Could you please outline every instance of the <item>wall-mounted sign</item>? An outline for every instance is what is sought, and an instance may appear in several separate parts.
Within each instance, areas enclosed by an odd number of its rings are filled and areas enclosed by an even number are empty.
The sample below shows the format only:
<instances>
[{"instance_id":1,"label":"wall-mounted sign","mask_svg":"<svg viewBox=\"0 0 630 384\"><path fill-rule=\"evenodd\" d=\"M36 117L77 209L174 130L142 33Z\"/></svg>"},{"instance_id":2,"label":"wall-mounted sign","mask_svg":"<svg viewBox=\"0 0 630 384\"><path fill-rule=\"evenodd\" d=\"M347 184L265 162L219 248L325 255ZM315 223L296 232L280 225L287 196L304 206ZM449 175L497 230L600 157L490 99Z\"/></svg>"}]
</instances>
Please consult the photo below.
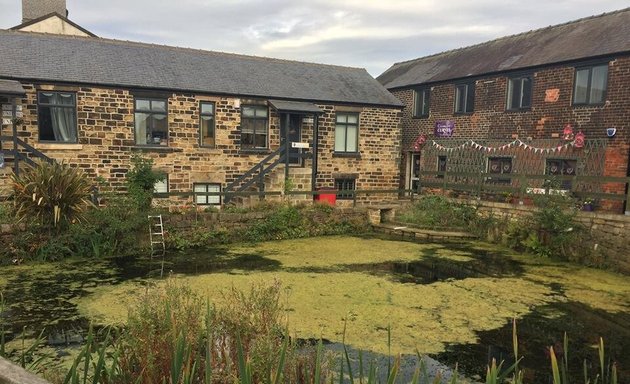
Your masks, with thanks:
<instances>
[{"instance_id":1,"label":"wall-mounted sign","mask_svg":"<svg viewBox=\"0 0 630 384\"><path fill-rule=\"evenodd\" d=\"M12 124L12 120L9 118L3 118L2 121L2 125L10 125Z\"/></svg>"},{"instance_id":2,"label":"wall-mounted sign","mask_svg":"<svg viewBox=\"0 0 630 384\"><path fill-rule=\"evenodd\" d=\"M434 134L437 137L451 137L453 134L455 127L455 121L449 120L445 120L441 121L436 121L435 125Z\"/></svg>"},{"instance_id":3,"label":"wall-mounted sign","mask_svg":"<svg viewBox=\"0 0 630 384\"><path fill-rule=\"evenodd\" d=\"M6 111L8 110L3 110L2 112L2 116L5 118L10 118L14 115L13 114L11 110Z\"/></svg>"},{"instance_id":4,"label":"wall-mounted sign","mask_svg":"<svg viewBox=\"0 0 630 384\"><path fill-rule=\"evenodd\" d=\"M2 107L2 111L12 111L12 109L13 109L11 104L3 104Z\"/></svg>"},{"instance_id":5,"label":"wall-mounted sign","mask_svg":"<svg viewBox=\"0 0 630 384\"><path fill-rule=\"evenodd\" d=\"M314 122L314 121L313 117L304 117L303 119L303 123L306 124L313 124Z\"/></svg>"},{"instance_id":6,"label":"wall-mounted sign","mask_svg":"<svg viewBox=\"0 0 630 384\"><path fill-rule=\"evenodd\" d=\"M309 147L309 143L296 142L292 142L291 144L292 148L297 148L308 149Z\"/></svg>"}]
</instances>

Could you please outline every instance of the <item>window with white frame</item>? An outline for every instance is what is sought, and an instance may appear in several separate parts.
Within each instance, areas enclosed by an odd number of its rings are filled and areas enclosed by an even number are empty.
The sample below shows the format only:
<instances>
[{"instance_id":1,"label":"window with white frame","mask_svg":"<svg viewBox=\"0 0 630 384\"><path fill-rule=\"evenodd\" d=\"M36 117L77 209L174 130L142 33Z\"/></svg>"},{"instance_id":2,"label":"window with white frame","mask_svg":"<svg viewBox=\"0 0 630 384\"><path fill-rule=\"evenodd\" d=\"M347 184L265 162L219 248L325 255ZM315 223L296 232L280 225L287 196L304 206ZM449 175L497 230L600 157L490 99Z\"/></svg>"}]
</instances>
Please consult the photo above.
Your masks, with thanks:
<instances>
[{"instance_id":1,"label":"window with white frame","mask_svg":"<svg viewBox=\"0 0 630 384\"><path fill-rule=\"evenodd\" d=\"M221 193L221 185L217 183L195 183L193 186L194 198L197 205L221 205L221 197L217 195L212 196L206 193Z\"/></svg>"},{"instance_id":2,"label":"window with white frame","mask_svg":"<svg viewBox=\"0 0 630 384\"><path fill-rule=\"evenodd\" d=\"M154 185L154 193L168 193L169 191L168 175L167 174L163 180L156 181Z\"/></svg>"}]
</instances>

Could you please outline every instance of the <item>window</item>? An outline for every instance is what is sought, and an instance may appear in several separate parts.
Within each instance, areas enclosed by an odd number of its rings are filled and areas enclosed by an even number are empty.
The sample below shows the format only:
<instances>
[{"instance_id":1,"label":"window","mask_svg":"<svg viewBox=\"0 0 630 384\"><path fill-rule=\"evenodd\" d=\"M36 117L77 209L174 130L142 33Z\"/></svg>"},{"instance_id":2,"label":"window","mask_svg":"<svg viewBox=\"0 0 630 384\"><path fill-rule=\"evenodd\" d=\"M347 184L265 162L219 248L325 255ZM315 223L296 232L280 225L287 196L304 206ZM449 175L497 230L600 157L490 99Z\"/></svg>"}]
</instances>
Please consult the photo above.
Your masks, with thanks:
<instances>
[{"instance_id":1,"label":"window","mask_svg":"<svg viewBox=\"0 0 630 384\"><path fill-rule=\"evenodd\" d=\"M68 143L77 143L76 97L75 93L59 92L38 92L38 114L39 136L39 141L46 141Z\"/></svg>"},{"instance_id":2,"label":"window","mask_svg":"<svg viewBox=\"0 0 630 384\"><path fill-rule=\"evenodd\" d=\"M472 113L474 110L475 88L475 83L468 83L466 84L462 84L456 85L455 96L455 113Z\"/></svg>"},{"instance_id":3,"label":"window","mask_svg":"<svg viewBox=\"0 0 630 384\"><path fill-rule=\"evenodd\" d=\"M337 199L342 200L353 199L353 194L346 191L355 191L355 178L340 178L335 180L335 188L338 192L337 193Z\"/></svg>"},{"instance_id":4,"label":"window","mask_svg":"<svg viewBox=\"0 0 630 384\"><path fill-rule=\"evenodd\" d=\"M608 63L602 65L580 68L576 68L574 87L573 104L575 105L586 104L599 104L604 103L606 95L608 71Z\"/></svg>"},{"instance_id":5,"label":"window","mask_svg":"<svg viewBox=\"0 0 630 384\"><path fill-rule=\"evenodd\" d=\"M354 153L358 152L358 135L359 113L344 113L338 112L336 115L335 138L335 143L334 152L345 152Z\"/></svg>"},{"instance_id":6,"label":"window","mask_svg":"<svg viewBox=\"0 0 630 384\"><path fill-rule=\"evenodd\" d=\"M215 192L213 193L221 192L221 185L214 183L194 183L193 187L195 203L199 205L221 205L221 196L215 196L205 195L205 193Z\"/></svg>"},{"instance_id":7,"label":"window","mask_svg":"<svg viewBox=\"0 0 630 384\"><path fill-rule=\"evenodd\" d=\"M437 171L441 173L445 173L447 170L447 156L445 156L441 155L443 156L438 156ZM439 174L441 175L437 175L437 178L444 178L444 174Z\"/></svg>"},{"instance_id":8,"label":"window","mask_svg":"<svg viewBox=\"0 0 630 384\"><path fill-rule=\"evenodd\" d=\"M547 159L546 162L545 174L555 176L575 176L576 174L577 160L571 159ZM561 187L566 190L570 190L572 186L572 180L561 180L560 183Z\"/></svg>"},{"instance_id":9,"label":"window","mask_svg":"<svg viewBox=\"0 0 630 384\"><path fill-rule=\"evenodd\" d=\"M509 110L519 110L531 108L532 90L532 80L531 76L525 76L521 77L516 77L508 79L507 108Z\"/></svg>"},{"instance_id":10,"label":"window","mask_svg":"<svg viewBox=\"0 0 630 384\"><path fill-rule=\"evenodd\" d=\"M268 110L267 106L247 105L243 105L241 112L241 149L264 149L268 147Z\"/></svg>"},{"instance_id":11,"label":"window","mask_svg":"<svg viewBox=\"0 0 630 384\"><path fill-rule=\"evenodd\" d=\"M169 192L168 181L168 177L167 175L164 179L159 181L155 182L154 187L154 193L167 193Z\"/></svg>"},{"instance_id":12,"label":"window","mask_svg":"<svg viewBox=\"0 0 630 384\"><path fill-rule=\"evenodd\" d=\"M200 107L200 145L206 147L215 147L215 104L211 102L201 102Z\"/></svg>"},{"instance_id":13,"label":"window","mask_svg":"<svg viewBox=\"0 0 630 384\"><path fill-rule=\"evenodd\" d=\"M512 172L512 158L504 157L492 157L488 159L488 168L487 172L492 175L511 174ZM494 177L489 177L487 180L494 183L501 184L510 184L512 179L498 177Z\"/></svg>"},{"instance_id":14,"label":"window","mask_svg":"<svg viewBox=\"0 0 630 384\"><path fill-rule=\"evenodd\" d=\"M135 98L135 140L137 145L143 145L164 146L168 145L168 130L167 107L167 100L161 99Z\"/></svg>"},{"instance_id":15,"label":"window","mask_svg":"<svg viewBox=\"0 0 630 384\"><path fill-rule=\"evenodd\" d=\"M428 117L430 108L430 88L424 88L422 89L418 89L413 91L413 117Z\"/></svg>"}]
</instances>

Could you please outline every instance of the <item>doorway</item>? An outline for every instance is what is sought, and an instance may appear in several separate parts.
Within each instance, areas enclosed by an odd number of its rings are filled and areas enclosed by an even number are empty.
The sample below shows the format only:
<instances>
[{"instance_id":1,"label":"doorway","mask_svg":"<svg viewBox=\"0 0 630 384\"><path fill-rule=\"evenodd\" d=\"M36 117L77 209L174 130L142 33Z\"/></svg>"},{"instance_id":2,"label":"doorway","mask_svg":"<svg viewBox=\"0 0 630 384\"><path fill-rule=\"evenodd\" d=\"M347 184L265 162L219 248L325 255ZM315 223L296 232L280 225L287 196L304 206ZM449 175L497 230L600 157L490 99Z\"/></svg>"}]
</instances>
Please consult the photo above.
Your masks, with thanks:
<instances>
[{"instance_id":1,"label":"doorway","mask_svg":"<svg viewBox=\"0 0 630 384\"><path fill-rule=\"evenodd\" d=\"M302 153L302 149L292 147L291 143L301 142L302 138L302 115L289 114L288 122L289 124L288 134L289 148L289 164L299 166L303 165L302 158L298 156ZM281 143L284 144L287 139L287 131L286 127L287 121L287 115L281 115Z\"/></svg>"},{"instance_id":2,"label":"doorway","mask_svg":"<svg viewBox=\"0 0 630 384\"><path fill-rule=\"evenodd\" d=\"M406 188L411 190L417 191L419 185L420 179L420 153L409 153L408 159L407 174L407 182Z\"/></svg>"}]
</instances>

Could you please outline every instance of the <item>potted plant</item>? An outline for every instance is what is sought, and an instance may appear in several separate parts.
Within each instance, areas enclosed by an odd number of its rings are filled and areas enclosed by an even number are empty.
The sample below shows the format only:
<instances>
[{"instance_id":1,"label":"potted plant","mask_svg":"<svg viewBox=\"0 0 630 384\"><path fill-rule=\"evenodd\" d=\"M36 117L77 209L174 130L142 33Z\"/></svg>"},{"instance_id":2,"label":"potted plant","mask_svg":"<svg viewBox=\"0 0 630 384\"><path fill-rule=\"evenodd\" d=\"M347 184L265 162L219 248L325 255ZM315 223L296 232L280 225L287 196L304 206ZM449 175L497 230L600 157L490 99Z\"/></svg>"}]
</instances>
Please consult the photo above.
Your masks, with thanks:
<instances>
[{"instance_id":1,"label":"potted plant","mask_svg":"<svg viewBox=\"0 0 630 384\"><path fill-rule=\"evenodd\" d=\"M594 210L594 199L590 198L585 198L583 201L582 206L582 210L584 211L588 211L590 212Z\"/></svg>"}]
</instances>

